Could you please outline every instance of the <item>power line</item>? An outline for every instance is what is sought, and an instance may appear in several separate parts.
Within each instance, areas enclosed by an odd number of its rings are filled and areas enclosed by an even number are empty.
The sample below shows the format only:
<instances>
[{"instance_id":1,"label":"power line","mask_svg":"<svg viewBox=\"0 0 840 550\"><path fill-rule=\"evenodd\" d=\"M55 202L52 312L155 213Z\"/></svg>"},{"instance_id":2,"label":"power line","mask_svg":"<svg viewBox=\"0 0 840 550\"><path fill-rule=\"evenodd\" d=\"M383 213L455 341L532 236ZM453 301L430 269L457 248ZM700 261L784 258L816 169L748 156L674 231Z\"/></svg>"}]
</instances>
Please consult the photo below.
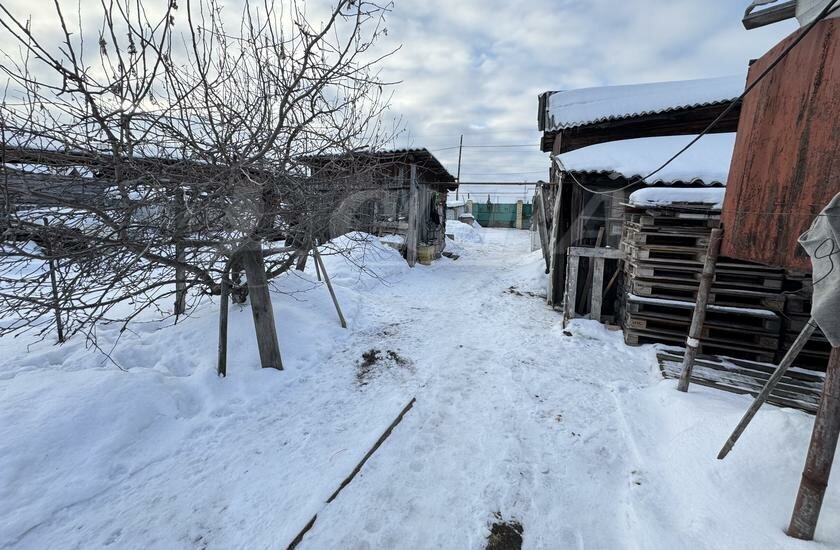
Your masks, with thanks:
<instances>
[{"instance_id":1,"label":"power line","mask_svg":"<svg viewBox=\"0 0 840 550\"><path fill-rule=\"evenodd\" d=\"M664 169L707 134L755 88L790 52L794 47L800 43L816 24L824 19L836 9L835 5L839 0L832 0L812 22L808 24L795 40L784 49L779 55L745 90L739 97L731 101L727 107L698 135L664 163L652 172L629 183L622 187L608 191L596 191L588 188L579 182L572 172L568 171L558 157L553 155L550 157L559 163L564 172L568 173L576 184L590 193L602 195L607 195L622 191L639 183L646 182L646 180Z\"/></svg>"}]
</instances>

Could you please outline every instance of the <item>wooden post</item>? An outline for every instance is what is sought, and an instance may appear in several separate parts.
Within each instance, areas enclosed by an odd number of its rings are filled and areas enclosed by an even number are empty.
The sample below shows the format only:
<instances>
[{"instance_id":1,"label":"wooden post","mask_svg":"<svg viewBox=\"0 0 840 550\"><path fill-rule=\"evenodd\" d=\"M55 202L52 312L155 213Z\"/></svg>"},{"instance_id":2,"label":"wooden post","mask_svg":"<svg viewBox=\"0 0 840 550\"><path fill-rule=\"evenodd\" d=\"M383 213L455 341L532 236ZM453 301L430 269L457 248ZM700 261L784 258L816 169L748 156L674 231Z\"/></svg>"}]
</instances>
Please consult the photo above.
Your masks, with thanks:
<instances>
[{"instance_id":1,"label":"wooden post","mask_svg":"<svg viewBox=\"0 0 840 550\"><path fill-rule=\"evenodd\" d=\"M408 215L408 227L406 235L406 258L409 266L414 267L417 261L418 247L418 213L419 205L417 181L416 182L417 174L416 165L413 161L410 167L410 184Z\"/></svg>"},{"instance_id":2,"label":"wooden post","mask_svg":"<svg viewBox=\"0 0 840 550\"><path fill-rule=\"evenodd\" d=\"M316 267L320 265L320 269L324 276L324 279L337 312L342 328L346 328L347 324L342 312L328 274L322 259L317 249L317 243L312 249L316 266Z\"/></svg>"},{"instance_id":3,"label":"wooden post","mask_svg":"<svg viewBox=\"0 0 840 550\"><path fill-rule=\"evenodd\" d=\"M812 435L799 489L787 534L792 537L807 540L813 539L832 465L840 432L840 348L833 347L829 361L821 399L816 415Z\"/></svg>"},{"instance_id":4,"label":"wooden post","mask_svg":"<svg viewBox=\"0 0 840 550\"><path fill-rule=\"evenodd\" d=\"M590 258L590 262L594 262L594 273L592 278L590 311L589 318L600 322L601 318L601 314L603 297L603 290L605 259L600 257Z\"/></svg>"},{"instance_id":5,"label":"wooden post","mask_svg":"<svg viewBox=\"0 0 840 550\"><path fill-rule=\"evenodd\" d=\"M315 267L317 280L320 282L322 280L319 263L320 262L316 261L314 263ZM317 248L317 244L314 248L313 246L313 251Z\"/></svg>"},{"instance_id":6,"label":"wooden post","mask_svg":"<svg viewBox=\"0 0 840 550\"><path fill-rule=\"evenodd\" d=\"M542 189L540 191L536 196L534 202L534 214L540 241L541 250L545 263L545 271L547 275L550 271L548 232L542 204L544 199Z\"/></svg>"},{"instance_id":7,"label":"wooden post","mask_svg":"<svg viewBox=\"0 0 840 550\"><path fill-rule=\"evenodd\" d=\"M523 229L523 214L524 204L522 200L517 200L516 205L516 211L515 228L520 230Z\"/></svg>"},{"instance_id":8,"label":"wooden post","mask_svg":"<svg viewBox=\"0 0 840 550\"><path fill-rule=\"evenodd\" d=\"M554 306L559 306L563 298L560 282L562 266L560 262L561 244L560 224L562 194L558 188L555 196L550 234L549 255L549 276L547 296L548 304Z\"/></svg>"},{"instance_id":9,"label":"wooden post","mask_svg":"<svg viewBox=\"0 0 840 550\"><path fill-rule=\"evenodd\" d=\"M221 283L219 321L218 350L217 367L217 374L222 377L226 377L227 341L228 317L229 307L230 283L228 275L229 271L229 266L226 267L222 274Z\"/></svg>"},{"instance_id":10,"label":"wooden post","mask_svg":"<svg viewBox=\"0 0 840 550\"><path fill-rule=\"evenodd\" d=\"M186 263L186 249L181 239L186 231L186 220L184 198L181 191L176 191L175 209L176 207L175 218L176 233L175 238L175 259L180 264ZM174 308L174 314L177 316L186 312L186 280L185 269L182 264L175 267L176 289Z\"/></svg>"},{"instance_id":11,"label":"wooden post","mask_svg":"<svg viewBox=\"0 0 840 550\"><path fill-rule=\"evenodd\" d=\"M591 299L593 295L589 288L593 288L592 281L594 270L593 260L591 258L588 264L587 271L582 294L580 298L580 302L578 305L578 310L582 311L584 304ZM605 229L602 225L599 229L595 245L596 249L602 246L605 230Z\"/></svg>"},{"instance_id":12,"label":"wooden post","mask_svg":"<svg viewBox=\"0 0 840 550\"><path fill-rule=\"evenodd\" d=\"M816 324L813 318L810 318L787 352L774 373L768 380L761 392L756 398L724 445L717 457L719 459L725 458L760 408L808 341L816 329Z\"/></svg>"},{"instance_id":13,"label":"wooden post","mask_svg":"<svg viewBox=\"0 0 840 550\"><path fill-rule=\"evenodd\" d=\"M568 257L567 266L567 271L565 279L566 289L563 301L564 306L563 321L564 328L569 320L575 317L575 309L577 290L577 282L579 267L579 256L573 255Z\"/></svg>"},{"instance_id":14,"label":"wooden post","mask_svg":"<svg viewBox=\"0 0 840 550\"><path fill-rule=\"evenodd\" d=\"M695 359L698 352L699 340L703 328L710 291L714 279L716 263L722 241L723 229L717 228L712 230L711 237L698 290L697 299L687 340L682 369L677 390L687 392Z\"/></svg>"},{"instance_id":15,"label":"wooden post","mask_svg":"<svg viewBox=\"0 0 840 550\"><path fill-rule=\"evenodd\" d=\"M261 246L259 242L250 242L241 253L246 274L250 300L261 364L263 368L283 369L277 337L272 306Z\"/></svg>"},{"instance_id":16,"label":"wooden post","mask_svg":"<svg viewBox=\"0 0 840 550\"><path fill-rule=\"evenodd\" d=\"M49 259L48 262L53 302L53 307L58 338L58 343L64 343L65 339L60 307L60 299L57 282L55 261L53 257L52 247L50 243L49 231L46 231L45 240L45 250ZM46 229L48 226L48 221L45 217L44 224Z\"/></svg>"}]
</instances>

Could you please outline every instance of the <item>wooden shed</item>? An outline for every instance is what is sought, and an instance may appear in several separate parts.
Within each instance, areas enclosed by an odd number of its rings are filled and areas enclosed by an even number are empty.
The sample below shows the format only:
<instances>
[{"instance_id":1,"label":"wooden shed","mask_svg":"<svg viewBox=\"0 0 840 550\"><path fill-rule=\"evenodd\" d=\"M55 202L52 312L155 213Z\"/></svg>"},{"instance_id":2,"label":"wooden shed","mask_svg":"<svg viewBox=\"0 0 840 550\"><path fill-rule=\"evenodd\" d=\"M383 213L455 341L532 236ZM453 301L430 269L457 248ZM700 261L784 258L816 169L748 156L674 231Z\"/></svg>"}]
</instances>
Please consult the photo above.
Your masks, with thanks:
<instances>
[{"instance_id":1,"label":"wooden shed","mask_svg":"<svg viewBox=\"0 0 840 550\"><path fill-rule=\"evenodd\" d=\"M594 246L603 230L600 245L617 246L620 239L626 196L646 183L631 184L635 180L655 169L718 116L743 91L745 79L741 75L697 80L602 87L544 93L539 96L538 127L542 132L541 149L552 154L551 183L538 187L534 205L536 224L540 233L547 268L550 272L549 303L560 304L565 274L565 249L570 246ZM666 173L659 174L646 184L692 187L719 185L725 180L740 109L735 108L726 115L715 128L716 133L705 137L687 159L681 159L677 171L673 165ZM550 237L552 233L558 236L552 246ZM717 175L709 178L709 168ZM721 148L726 158L721 162ZM556 258L552 269L551 255Z\"/></svg>"},{"instance_id":2,"label":"wooden shed","mask_svg":"<svg viewBox=\"0 0 840 550\"><path fill-rule=\"evenodd\" d=\"M457 188L456 180L427 148L380 151L369 151L330 155L308 156L301 160L311 168L311 185L325 189L324 195L333 203L327 206L333 211L329 238L351 231L363 231L378 235L402 235L405 242L403 250L408 263L413 266L418 260L425 263L441 256L445 246L445 230L447 193Z\"/></svg>"}]
</instances>

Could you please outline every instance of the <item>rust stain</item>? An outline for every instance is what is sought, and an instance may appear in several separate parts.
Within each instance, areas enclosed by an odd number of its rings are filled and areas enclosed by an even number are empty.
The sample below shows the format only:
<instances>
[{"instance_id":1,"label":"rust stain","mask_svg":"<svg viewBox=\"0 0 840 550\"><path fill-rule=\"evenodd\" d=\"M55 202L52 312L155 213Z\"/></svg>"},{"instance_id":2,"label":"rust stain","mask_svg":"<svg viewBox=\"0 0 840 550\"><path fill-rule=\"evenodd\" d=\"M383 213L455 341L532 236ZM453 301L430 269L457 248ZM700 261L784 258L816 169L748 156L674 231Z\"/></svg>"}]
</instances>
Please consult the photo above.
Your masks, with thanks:
<instances>
[{"instance_id":1,"label":"rust stain","mask_svg":"<svg viewBox=\"0 0 840 550\"><path fill-rule=\"evenodd\" d=\"M810 225L814 217L840 189L840 95L836 92L840 86L840 18L820 22L757 87L743 103L722 217L725 235L721 253L726 256L797 270L810 270L810 262L797 243L797 239ZM751 66L748 79L751 83L801 31L796 32L777 45Z\"/></svg>"}]
</instances>

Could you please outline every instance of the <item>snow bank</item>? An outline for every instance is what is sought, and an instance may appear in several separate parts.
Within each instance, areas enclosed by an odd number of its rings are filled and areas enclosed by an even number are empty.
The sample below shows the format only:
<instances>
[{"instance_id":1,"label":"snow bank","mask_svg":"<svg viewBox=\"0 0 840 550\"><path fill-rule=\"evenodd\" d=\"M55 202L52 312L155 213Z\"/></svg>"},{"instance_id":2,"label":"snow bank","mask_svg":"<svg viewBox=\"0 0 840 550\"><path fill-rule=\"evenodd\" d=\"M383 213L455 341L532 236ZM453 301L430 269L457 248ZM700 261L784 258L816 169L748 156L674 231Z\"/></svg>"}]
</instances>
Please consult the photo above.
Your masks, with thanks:
<instances>
[{"instance_id":1,"label":"snow bank","mask_svg":"<svg viewBox=\"0 0 840 550\"><path fill-rule=\"evenodd\" d=\"M331 279L334 283L359 290L369 288L374 285L397 280L410 269L405 260L396 249L382 242L382 238L364 232L352 232L335 239L321 247L321 254ZM314 265L308 265L306 271L315 276Z\"/></svg>"},{"instance_id":2,"label":"snow bank","mask_svg":"<svg viewBox=\"0 0 840 550\"><path fill-rule=\"evenodd\" d=\"M588 88L555 92L550 94L547 101L547 131L554 131L590 123L639 115L663 112L689 107L708 105L732 100L738 97L745 89L746 75L738 75L703 79Z\"/></svg>"},{"instance_id":3,"label":"snow bank","mask_svg":"<svg viewBox=\"0 0 840 550\"><path fill-rule=\"evenodd\" d=\"M481 243L484 241L481 229L456 220L447 220L446 225L446 233L452 235L453 235L455 242L460 243L466 242L471 243Z\"/></svg>"},{"instance_id":4,"label":"snow bank","mask_svg":"<svg viewBox=\"0 0 840 550\"><path fill-rule=\"evenodd\" d=\"M626 140L597 144L559 155L555 157L568 171L616 173L628 179L640 176L645 176L662 165L696 136L667 136ZM696 182L708 185L726 183L735 141L735 133L707 134L662 170L647 180L647 184L682 182Z\"/></svg>"},{"instance_id":5,"label":"snow bank","mask_svg":"<svg viewBox=\"0 0 840 550\"><path fill-rule=\"evenodd\" d=\"M700 205L707 205L714 209L722 209L726 188L679 188L657 187L649 187L633 192L629 198L629 204L641 207L656 206L689 205L693 204Z\"/></svg>"}]
</instances>

